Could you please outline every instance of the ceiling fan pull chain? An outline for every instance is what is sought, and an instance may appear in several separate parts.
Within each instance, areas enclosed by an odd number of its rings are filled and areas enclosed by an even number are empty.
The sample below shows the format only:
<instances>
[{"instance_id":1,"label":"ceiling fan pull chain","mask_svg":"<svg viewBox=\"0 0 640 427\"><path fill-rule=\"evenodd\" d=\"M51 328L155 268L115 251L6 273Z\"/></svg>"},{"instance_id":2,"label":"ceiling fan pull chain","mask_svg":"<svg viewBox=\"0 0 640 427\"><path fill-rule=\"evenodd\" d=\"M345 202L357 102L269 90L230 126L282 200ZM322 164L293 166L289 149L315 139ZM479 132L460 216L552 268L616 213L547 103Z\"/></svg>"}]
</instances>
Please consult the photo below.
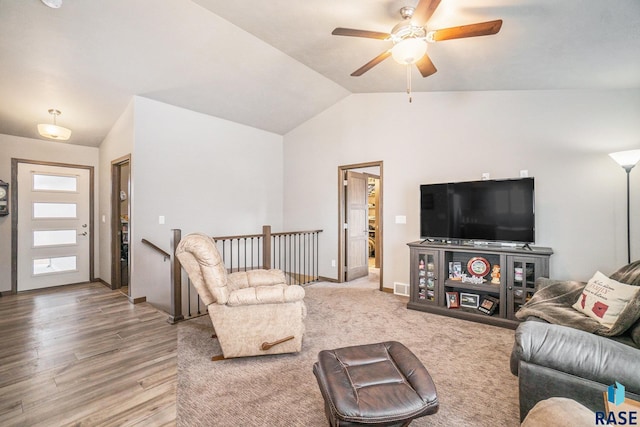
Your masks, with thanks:
<instances>
[{"instance_id":1,"label":"ceiling fan pull chain","mask_svg":"<svg viewBox=\"0 0 640 427\"><path fill-rule=\"evenodd\" d=\"M409 103L412 103L411 90L411 64L407 64L406 68L407 70L407 92L409 99Z\"/></svg>"}]
</instances>

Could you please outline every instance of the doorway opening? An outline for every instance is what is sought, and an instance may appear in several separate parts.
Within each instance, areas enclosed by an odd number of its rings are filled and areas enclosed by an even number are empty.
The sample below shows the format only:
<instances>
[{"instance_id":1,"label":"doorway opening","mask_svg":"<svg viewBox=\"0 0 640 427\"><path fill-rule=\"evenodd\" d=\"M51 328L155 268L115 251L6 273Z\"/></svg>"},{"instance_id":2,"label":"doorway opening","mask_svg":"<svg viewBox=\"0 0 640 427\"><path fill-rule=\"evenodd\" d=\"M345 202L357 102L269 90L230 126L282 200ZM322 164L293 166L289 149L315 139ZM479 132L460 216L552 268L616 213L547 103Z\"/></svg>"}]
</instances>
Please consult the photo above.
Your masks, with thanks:
<instances>
[{"instance_id":1,"label":"doorway opening","mask_svg":"<svg viewBox=\"0 0 640 427\"><path fill-rule=\"evenodd\" d=\"M338 171L339 194L338 271L338 282L356 283L353 281L374 283L379 290L383 290L383 181L383 161L370 162L339 166Z\"/></svg>"},{"instance_id":2,"label":"doorway opening","mask_svg":"<svg viewBox=\"0 0 640 427\"><path fill-rule=\"evenodd\" d=\"M131 220L130 215L130 194L131 162L130 155L126 155L111 162L112 193L111 202L111 246L112 262L111 289L118 289L127 296L131 296L130 284L130 266L129 233Z\"/></svg>"}]
</instances>

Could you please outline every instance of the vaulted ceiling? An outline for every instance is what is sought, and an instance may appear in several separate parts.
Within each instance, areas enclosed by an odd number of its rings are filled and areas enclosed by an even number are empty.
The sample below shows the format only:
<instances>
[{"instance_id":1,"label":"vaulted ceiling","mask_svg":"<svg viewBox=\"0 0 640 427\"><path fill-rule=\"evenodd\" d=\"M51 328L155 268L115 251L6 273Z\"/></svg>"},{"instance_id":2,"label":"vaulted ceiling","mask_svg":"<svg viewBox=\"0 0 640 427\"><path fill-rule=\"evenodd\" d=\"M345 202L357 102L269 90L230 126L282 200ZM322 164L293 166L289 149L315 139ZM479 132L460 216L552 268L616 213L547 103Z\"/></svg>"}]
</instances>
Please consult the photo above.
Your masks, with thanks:
<instances>
[{"instance_id":1,"label":"vaulted ceiling","mask_svg":"<svg viewBox=\"0 0 640 427\"><path fill-rule=\"evenodd\" d=\"M406 68L388 59L358 78L349 74L391 46L388 41L330 35L335 26L386 32L401 20L399 10L403 6L414 6L418 0L168 0L64 0L61 9L51 9L38 0L0 0L0 133L40 139L35 124L50 122L49 107L63 111L57 122L74 130L70 143L98 146L134 94L280 134L287 132L352 93L399 92L406 90ZM503 19L503 27L497 35L430 43L428 53L439 72L423 79L414 67L412 71L412 91L509 90L640 88L640 2L636 0L520 0L443 0L428 24L432 29Z\"/></svg>"}]
</instances>

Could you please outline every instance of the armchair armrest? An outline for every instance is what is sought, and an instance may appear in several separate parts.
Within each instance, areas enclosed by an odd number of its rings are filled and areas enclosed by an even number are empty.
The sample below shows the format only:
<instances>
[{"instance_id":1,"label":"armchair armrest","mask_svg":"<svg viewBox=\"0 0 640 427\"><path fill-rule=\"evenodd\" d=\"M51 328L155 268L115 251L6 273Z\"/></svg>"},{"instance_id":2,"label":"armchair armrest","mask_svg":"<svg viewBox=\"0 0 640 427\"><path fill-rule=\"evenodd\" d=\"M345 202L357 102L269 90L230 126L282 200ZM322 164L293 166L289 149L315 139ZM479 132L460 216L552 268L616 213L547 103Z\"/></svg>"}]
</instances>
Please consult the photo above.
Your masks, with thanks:
<instances>
[{"instance_id":1,"label":"armchair armrest","mask_svg":"<svg viewBox=\"0 0 640 427\"><path fill-rule=\"evenodd\" d=\"M290 285L281 284L277 285L249 287L235 290L230 293L227 303L228 306L236 306L281 303L285 303L299 301L303 300L305 293L304 289L298 285Z\"/></svg>"},{"instance_id":2,"label":"armchair armrest","mask_svg":"<svg viewBox=\"0 0 640 427\"><path fill-rule=\"evenodd\" d=\"M623 383L629 392L640 393L640 350L630 346L611 339L564 326L544 323L527 321L519 325L515 333L515 342L511 358L511 372L517 376L519 361L523 361L594 381L603 384L612 384L615 380Z\"/></svg>"},{"instance_id":3,"label":"armchair armrest","mask_svg":"<svg viewBox=\"0 0 640 427\"><path fill-rule=\"evenodd\" d=\"M281 284L285 284L286 281L285 276L283 271L276 269L264 270L266 269L258 269L254 270L250 270L245 272L236 272L228 275L230 289L232 290L250 287L265 286L269 286Z\"/></svg>"}]
</instances>

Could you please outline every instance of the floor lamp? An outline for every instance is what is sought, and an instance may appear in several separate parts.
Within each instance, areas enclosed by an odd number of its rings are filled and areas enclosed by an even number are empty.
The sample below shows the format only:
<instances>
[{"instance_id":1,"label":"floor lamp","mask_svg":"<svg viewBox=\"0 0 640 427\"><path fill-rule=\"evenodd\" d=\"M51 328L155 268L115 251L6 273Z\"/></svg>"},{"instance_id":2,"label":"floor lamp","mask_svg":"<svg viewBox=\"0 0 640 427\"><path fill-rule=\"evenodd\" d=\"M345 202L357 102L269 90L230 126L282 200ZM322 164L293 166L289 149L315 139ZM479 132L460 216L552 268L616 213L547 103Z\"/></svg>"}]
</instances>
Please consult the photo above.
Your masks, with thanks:
<instances>
[{"instance_id":1,"label":"floor lamp","mask_svg":"<svg viewBox=\"0 0 640 427\"><path fill-rule=\"evenodd\" d=\"M633 168L640 160L640 148L635 150L633 150L611 153L608 155L621 166L625 169L627 176L627 241L628 263L631 263L630 236L630 178L629 180L630 173Z\"/></svg>"}]
</instances>

